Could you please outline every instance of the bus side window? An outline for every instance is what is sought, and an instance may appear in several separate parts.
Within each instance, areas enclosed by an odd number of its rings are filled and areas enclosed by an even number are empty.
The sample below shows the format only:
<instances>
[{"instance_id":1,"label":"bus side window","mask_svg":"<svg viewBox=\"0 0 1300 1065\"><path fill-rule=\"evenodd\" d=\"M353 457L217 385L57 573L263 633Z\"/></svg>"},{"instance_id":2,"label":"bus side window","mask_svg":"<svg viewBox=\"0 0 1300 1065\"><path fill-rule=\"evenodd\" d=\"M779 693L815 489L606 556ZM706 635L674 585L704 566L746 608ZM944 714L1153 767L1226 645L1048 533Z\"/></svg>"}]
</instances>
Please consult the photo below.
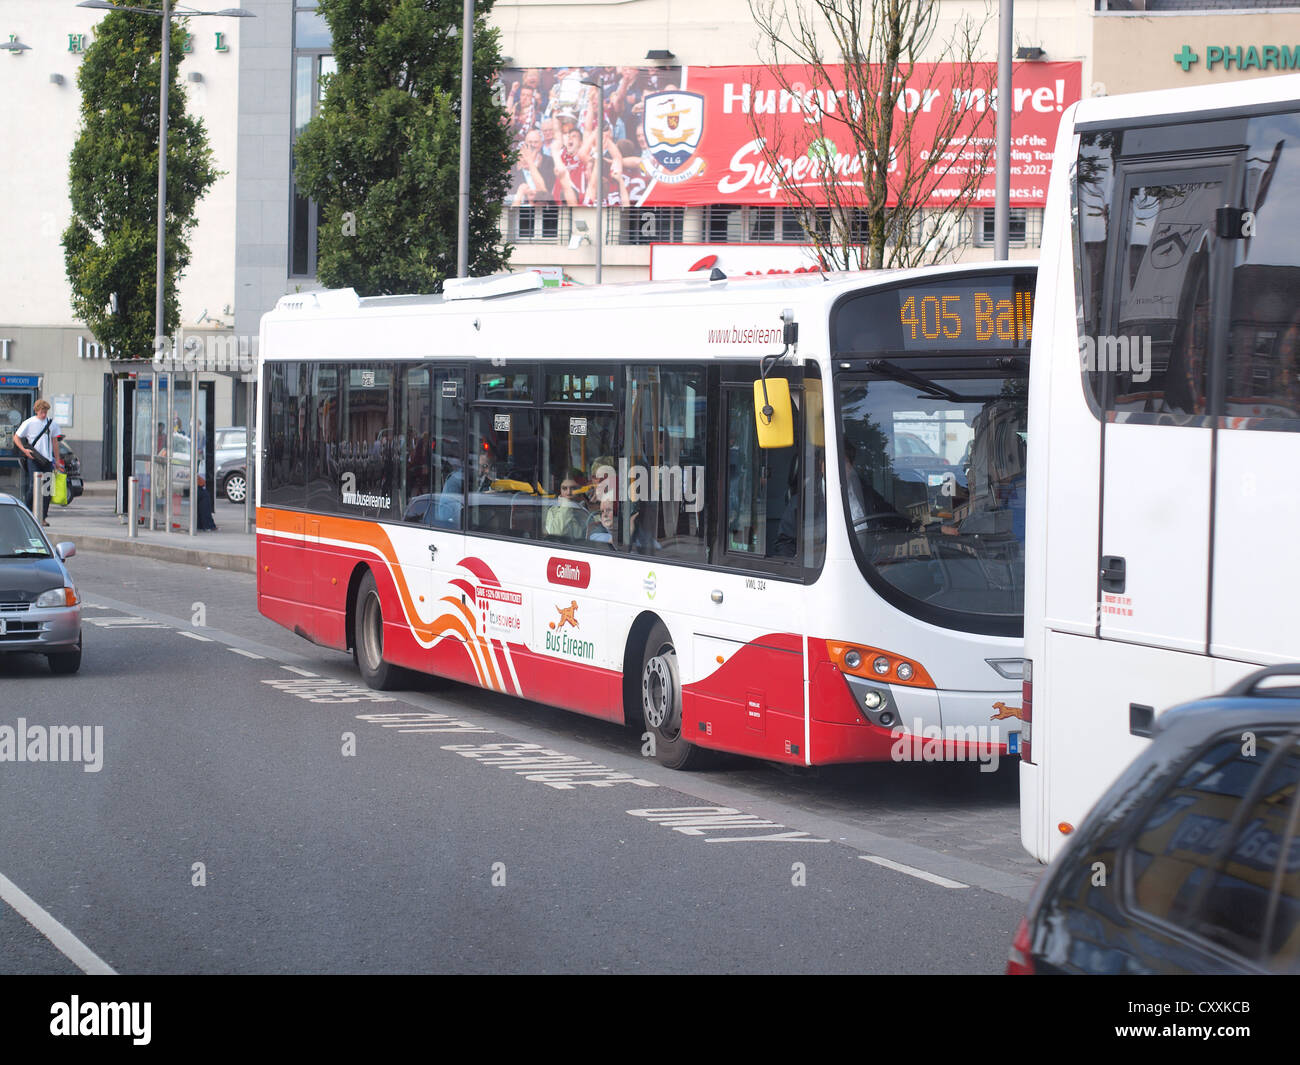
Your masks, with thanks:
<instances>
[{"instance_id":1,"label":"bus side window","mask_svg":"<svg viewBox=\"0 0 1300 1065\"><path fill-rule=\"evenodd\" d=\"M469 527L473 531L531 539L540 537L542 509L545 503L538 475L537 462L539 451L539 415L534 408L482 406L474 409L471 420L470 451L475 457L475 465L468 491L470 511Z\"/></svg>"},{"instance_id":2,"label":"bus side window","mask_svg":"<svg viewBox=\"0 0 1300 1065\"><path fill-rule=\"evenodd\" d=\"M805 460L802 452L804 432L797 432L794 447L765 450L759 447L754 419L753 391L745 389L727 389L727 456L725 549L728 554L764 559L794 561L798 559L801 525L801 504ZM795 411L795 421L798 426L803 418L802 408Z\"/></svg>"}]
</instances>

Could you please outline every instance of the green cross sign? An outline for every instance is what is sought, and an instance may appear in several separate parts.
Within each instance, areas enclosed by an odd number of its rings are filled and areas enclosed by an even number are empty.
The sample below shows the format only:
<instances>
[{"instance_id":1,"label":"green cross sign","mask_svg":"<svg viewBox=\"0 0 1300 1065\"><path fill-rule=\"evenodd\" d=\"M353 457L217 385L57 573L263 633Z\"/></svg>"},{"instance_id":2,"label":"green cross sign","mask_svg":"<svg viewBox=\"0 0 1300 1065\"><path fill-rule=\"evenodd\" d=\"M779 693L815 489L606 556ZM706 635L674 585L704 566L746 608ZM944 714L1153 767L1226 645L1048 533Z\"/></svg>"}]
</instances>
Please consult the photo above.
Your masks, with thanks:
<instances>
[{"instance_id":1,"label":"green cross sign","mask_svg":"<svg viewBox=\"0 0 1300 1065\"><path fill-rule=\"evenodd\" d=\"M1173 58L1175 62L1179 63L1184 72L1188 72L1192 64L1196 63L1199 59L1199 55L1188 46L1190 45L1184 44L1180 53L1175 54Z\"/></svg>"}]
</instances>

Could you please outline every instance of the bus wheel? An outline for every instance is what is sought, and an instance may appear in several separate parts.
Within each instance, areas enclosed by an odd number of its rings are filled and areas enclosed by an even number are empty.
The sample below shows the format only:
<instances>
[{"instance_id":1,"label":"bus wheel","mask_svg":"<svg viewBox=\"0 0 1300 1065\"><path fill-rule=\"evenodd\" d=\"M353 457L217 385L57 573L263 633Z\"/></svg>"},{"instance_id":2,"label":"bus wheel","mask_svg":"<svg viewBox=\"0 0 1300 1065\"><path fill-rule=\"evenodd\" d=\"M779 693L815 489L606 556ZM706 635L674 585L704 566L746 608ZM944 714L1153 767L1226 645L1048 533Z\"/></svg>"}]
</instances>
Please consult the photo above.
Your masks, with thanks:
<instances>
[{"instance_id":1,"label":"bus wheel","mask_svg":"<svg viewBox=\"0 0 1300 1065\"><path fill-rule=\"evenodd\" d=\"M676 652L666 629L661 622L656 622L649 635L643 653L640 681L641 707L647 731L653 735L656 759L667 768L676 769L699 768L703 762L705 753L682 737L681 691Z\"/></svg>"},{"instance_id":2,"label":"bus wheel","mask_svg":"<svg viewBox=\"0 0 1300 1065\"><path fill-rule=\"evenodd\" d=\"M399 669L383 660L383 616L375 579L372 573L367 572L360 584L358 591L355 628L354 657L358 668L367 685L375 690L390 690L397 686Z\"/></svg>"}]
</instances>

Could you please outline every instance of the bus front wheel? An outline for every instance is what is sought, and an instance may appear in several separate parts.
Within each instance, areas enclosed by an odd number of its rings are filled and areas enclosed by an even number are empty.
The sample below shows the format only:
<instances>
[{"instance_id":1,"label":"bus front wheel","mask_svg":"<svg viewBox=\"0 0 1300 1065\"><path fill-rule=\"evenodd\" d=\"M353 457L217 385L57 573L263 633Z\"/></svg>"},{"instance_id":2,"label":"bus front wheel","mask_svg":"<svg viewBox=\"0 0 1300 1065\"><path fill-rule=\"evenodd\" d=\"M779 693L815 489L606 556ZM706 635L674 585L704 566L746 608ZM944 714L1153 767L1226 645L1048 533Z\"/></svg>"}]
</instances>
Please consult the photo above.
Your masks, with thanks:
<instances>
[{"instance_id":1,"label":"bus front wheel","mask_svg":"<svg viewBox=\"0 0 1300 1065\"><path fill-rule=\"evenodd\" d=\"M398 677L398 668L383 660L383 646L384 642L382 609L373 573L367 572L359 585L355 618L354 658L360 673L369 687L378 690L390 690L396 686Z\"/></svg>"},{"instance_id":2,"label":"bus front wheel","mask_svg":"<svg viewBox=\"0 0 1300 1065\"><path fill-rule=\"evenodd\" d=\"M705 760L705 752L682 737L682 699L676 652L668 632L661 622L656 622L649 634L643 653L640 680L641 709L647 731L653 737L655 757L665 767L675 769L699 768Z\"/></svg>"}]
</instances>

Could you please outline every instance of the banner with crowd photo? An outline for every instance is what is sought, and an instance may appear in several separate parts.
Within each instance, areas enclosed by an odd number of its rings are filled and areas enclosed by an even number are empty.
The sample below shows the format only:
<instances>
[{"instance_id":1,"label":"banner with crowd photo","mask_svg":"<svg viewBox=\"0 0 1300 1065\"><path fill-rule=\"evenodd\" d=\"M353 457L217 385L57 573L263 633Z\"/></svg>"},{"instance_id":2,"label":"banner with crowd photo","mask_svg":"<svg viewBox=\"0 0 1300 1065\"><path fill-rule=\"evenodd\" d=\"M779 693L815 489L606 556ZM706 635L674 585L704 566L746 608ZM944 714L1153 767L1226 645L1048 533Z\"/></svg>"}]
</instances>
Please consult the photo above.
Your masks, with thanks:
<instances>
[{"instance_id":1,"label":"banner with crowd photo","mask_svg":"<svg viewBox=\"0 0 1300 1065\"><path fill-rule=\"evenodd\" d=\"M509 68L502 71L501 94L509 115L518 154L508 195L509 206L556 204L591 205L596 202L596 140L603 129L602 199L607 206L683 206L725 204L778 204L788 199L774 166L799 181L814 203L824 203L827 172L833 173L839 202L852 202L861 185L861 162L834 115L865 106L845 83L843 66L827 67L832 82L819 85L810 68L786 66L777 74L762 66L668 67ZM939 165L943 173L926 182L931 205L951 201L965 186L972 166L984 166L976 200L992 202L995 180L992 157L997 94L970 86L996 85L996 64L974 64L974 79L956 64L918 64L896 106L911 118L913 151L925 151L944 112L955 108L963 117L962 128ZM1013 65L1011 202L1015 207L1044 205L1058 126L1065 108L1081 97L1081 63L1024 62ZM604 123L598 122L600 93L591 81L603 87Z\"/></svg>"}]
</instances>

